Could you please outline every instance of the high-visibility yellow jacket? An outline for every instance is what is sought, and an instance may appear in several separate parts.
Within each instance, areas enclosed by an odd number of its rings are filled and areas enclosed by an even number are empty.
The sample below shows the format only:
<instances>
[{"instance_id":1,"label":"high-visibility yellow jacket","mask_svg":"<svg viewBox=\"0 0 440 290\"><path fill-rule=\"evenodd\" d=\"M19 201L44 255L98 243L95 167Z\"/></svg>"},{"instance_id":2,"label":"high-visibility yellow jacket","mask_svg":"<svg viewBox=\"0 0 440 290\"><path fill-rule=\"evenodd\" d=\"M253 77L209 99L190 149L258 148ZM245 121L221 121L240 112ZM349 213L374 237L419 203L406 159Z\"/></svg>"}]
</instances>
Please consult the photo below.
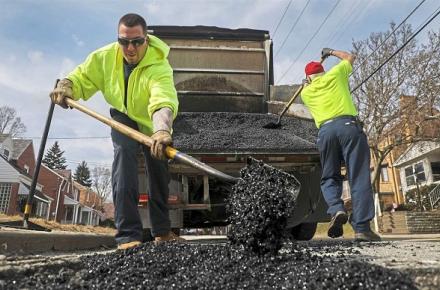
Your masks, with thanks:
<instances>
[{"instance_id":1,"label":"high-visibility yellow jacket","mask_svg":"<svg viewBox=\"0 0 440 290\"><path fill-rule=\"evenodd\" d=\"M149 44L146 54L130 75L128 82L127 95L127 105L125 109L124 100L125 87L124 80L123 55L118 43L112 43L91 53L84 62L75 68L67 77L73 84L73 96L75 100L87 100L94 95L97 91L101 91L106 101L118 111L126 113L130 118L138 123L139 130L146 135L151 135L153 130L152 121L152 114L160 108L167 107L171 109L175 118L178 111L178 100L173 80L173 72L167 58L169 51L169 47L157 37L149 35Z\"/></svg>"}]
</instances>

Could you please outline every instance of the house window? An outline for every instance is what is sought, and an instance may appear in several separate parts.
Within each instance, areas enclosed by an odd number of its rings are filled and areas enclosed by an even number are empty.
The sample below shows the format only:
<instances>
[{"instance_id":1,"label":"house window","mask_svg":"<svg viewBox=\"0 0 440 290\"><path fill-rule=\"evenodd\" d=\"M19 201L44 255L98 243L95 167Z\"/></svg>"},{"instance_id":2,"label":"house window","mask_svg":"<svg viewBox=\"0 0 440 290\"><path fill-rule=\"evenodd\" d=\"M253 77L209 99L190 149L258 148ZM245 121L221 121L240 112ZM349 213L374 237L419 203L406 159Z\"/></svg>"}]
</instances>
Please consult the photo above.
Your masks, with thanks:
<instances>
[{"instance_id":1,"label":"house window","mask_svg":"<svg viewBox=\"0 0 440 290\"><path fill-rule=\"evenodd\" d=\"M381 166L381 176L382 182L389 182L389 180L388 169L386 165L385 166Z\"/></svg>"},{"instance_id":2,"label":"house window","mask_svg":"<svg viewBox=\"0 0 440 290\"><path fill-rule=\"evenodd\" d=\"M433 181L435 182L436 181L440 181L440 162L432 162L431 165L433 177Z\"/></svg>"},{"instance_id":3,"label":"house window","mask_svg":"<svg viewBox=\"0 0 440 290\"><path fill-rule=\"evenodd\" d=\"M24 169L26 173L29 173L29 166L28 165L24 165Z\"/></svg>"},{"instance_id":4,"label":"house window","mask_svg":"<svg viewBox=\"0 0 440 290\"><path fill-rule=\"evenodd\" d=\"M412 186L416 184L416 180L418 182L426 181L426 178L423 165L423 161L418 163L414 164L405 168L405 172L406 182L407 186Z\"/></svg>"},{"instance_id":5,"label":"house window","mask_svg":"<svg viewBox=\"0 0 440 290\"><path fill-rule=\"evenodd\" d=\"M3 154L8 161L9 159L9 154L10 154L9 150L5 149L4 150Z\"/></svg>"},{"instance_id":6,"label":"house window","mask_svg":"<svg viewBox=\"0 0 440 290\"><path fill-rule=\"evenodd\" d=\"M8 209L10 199L12 188L12 184L8 183L0 183L0 213L2 213L6 214Z\"/></svg>"}]
</instances>

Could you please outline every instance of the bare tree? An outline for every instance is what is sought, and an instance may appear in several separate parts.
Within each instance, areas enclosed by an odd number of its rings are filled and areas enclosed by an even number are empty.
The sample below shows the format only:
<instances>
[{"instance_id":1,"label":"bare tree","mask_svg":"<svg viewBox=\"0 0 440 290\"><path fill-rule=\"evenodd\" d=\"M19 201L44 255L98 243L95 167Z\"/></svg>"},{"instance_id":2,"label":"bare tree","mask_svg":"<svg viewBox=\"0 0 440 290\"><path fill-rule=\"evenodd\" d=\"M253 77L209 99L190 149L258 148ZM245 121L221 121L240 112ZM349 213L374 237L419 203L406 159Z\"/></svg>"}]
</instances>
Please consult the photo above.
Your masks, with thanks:
<instances>
[{"instance_id":1,"label":"bare tree","mask_svg":"<svg viewBox=\"0 0 440 290\"><path fill-rule=\"evenodd\" d=\"M95 167L92 171L92 189L98 194L101 199L102 203L104 203L108 197L111 191L111 173L109 169L102 167Z\"/></svg>"},{"instance_id":2,"label":"bare tree","mask_svg":"<svg viewBox=\"0 0 440 290\"><path fill-rule=\"evenodd\" d=\"M360 118L364 123L364 127L369 139L369 143L375 162L372 181L373 186L378 190L380 169L381 165L389 153L394 149L402 148L412 143L425 140L439 141L438 135L434 134L432 129L439 126L436 115L440 92L439 81L439 48L440 42L438 33L431 33L427 43L418 47L415 38L411 41L381 69L375 74L361 87L353 93L354 98L358 108ZM410 25L404 25L392 34L395 24L391 23L390 31L371 34L367 39L353 42L353 52L357 57L359 65L354 68L351 81L353 87L360 83L379 66L383 63L409 39L413 33ZM376 52L367 58L367 56L379 46L382 46ZM425 131L427 127L431 132ZM388 36L388 40L384 42Z\"/></svg>"},{"instance_id":3,"label":"bare tree","mask_svg":"<svg viewBox=\"0 0 440 290\"><path fill-rule=\"evenodd\" d=\"M21 118L16 116L16 114L17 114L15 109L7 106L3 106L1 107L0 108L0 134L9 134L13 136L11 137L16 137L22 134L26 131L26 126L22 123Z\"/></svg>"},{"instance_id":4,"label":"bare tree","mask_svg":"<svg viewBox=\"0 0 440 290\"><path fill-rule=\"evenodd\" d=\"M429 31L428 35L427 43L422 44L418 57L414 59L415 65L414 64L415 70L413 75L412 84L414 88L414 95L418 96L428 105L424 107L425 119L430 120L440 117L438 110L433 110L436 108L440 108L440 30L436 32Z\"/></svg>"}]
</instances>

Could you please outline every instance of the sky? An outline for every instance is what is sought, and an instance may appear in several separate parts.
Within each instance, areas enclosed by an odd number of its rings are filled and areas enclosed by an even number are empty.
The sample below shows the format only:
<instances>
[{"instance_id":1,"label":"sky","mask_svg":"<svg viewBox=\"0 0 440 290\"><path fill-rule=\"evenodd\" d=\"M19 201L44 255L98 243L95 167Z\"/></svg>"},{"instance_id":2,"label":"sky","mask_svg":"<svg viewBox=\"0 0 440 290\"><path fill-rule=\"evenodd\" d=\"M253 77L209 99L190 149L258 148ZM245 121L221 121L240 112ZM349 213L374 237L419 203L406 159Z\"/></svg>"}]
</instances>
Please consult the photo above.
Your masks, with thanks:
<instances>
[{"instance_id":1,"label":"sky","mask_svg":"<svg viewBox=\"0 0 440 290\"><path fill-rule=\"evenodd\" d=\"M62 78L84 60L90 52L116 40L118 19L124 14L131 12L141 14L146 20L148 25L179 25L184 26L203 25L230 28L245 28L269 30L274 46L274 69L276 84L290 84L302 82L304 65L312 60L318 60L323 47L350 51L353 42L365 39L373 32L387 31L391 22L400 23L422 0L187 0L150 1L130 0L0 0L0 54L2 58L0 65L0 105L13 107L27 128L22 137L33 139L35 152L37 154L50 102L49 95L57 78ZM58 140L67 162L68 168L74 170L81 161L85 160L91 169L97 166L110 167L113 153L109 128L88 116L74 110L65 110L56 106L53 117L46 149ZM438 0L426 0L407 21L416 30L440 5ZM109 117L109 108L99 93L84 104L99 113ZM440 26L439 16L416 38L422 43L428 30L438 31ZM324 65L327 69L336 63L333 59Z\"/></svg>"}]
</instances>

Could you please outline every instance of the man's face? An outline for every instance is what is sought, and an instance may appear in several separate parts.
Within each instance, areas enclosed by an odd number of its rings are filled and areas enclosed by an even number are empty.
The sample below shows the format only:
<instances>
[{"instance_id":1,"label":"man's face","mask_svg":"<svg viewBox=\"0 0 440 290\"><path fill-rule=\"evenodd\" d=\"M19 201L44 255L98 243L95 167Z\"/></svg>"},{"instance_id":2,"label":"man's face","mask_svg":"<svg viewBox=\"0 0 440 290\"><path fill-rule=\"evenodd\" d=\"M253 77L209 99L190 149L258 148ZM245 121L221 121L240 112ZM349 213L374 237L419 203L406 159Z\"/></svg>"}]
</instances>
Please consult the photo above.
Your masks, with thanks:
<instances>
[{"instance_id":1,"label":"man's face","mask_svg":"<svg viewBox=\"0 0 440 290\"><path fill-rule=\"evenodd\" d=\"M123 24L121 24L118 29L118 41L121 48L125 59L129 64L136 64L140 62L144 56L146 52L148 45L148 41L144 33L141 24L133 27L128 27Z\"/></svg>"}]
</instances>

